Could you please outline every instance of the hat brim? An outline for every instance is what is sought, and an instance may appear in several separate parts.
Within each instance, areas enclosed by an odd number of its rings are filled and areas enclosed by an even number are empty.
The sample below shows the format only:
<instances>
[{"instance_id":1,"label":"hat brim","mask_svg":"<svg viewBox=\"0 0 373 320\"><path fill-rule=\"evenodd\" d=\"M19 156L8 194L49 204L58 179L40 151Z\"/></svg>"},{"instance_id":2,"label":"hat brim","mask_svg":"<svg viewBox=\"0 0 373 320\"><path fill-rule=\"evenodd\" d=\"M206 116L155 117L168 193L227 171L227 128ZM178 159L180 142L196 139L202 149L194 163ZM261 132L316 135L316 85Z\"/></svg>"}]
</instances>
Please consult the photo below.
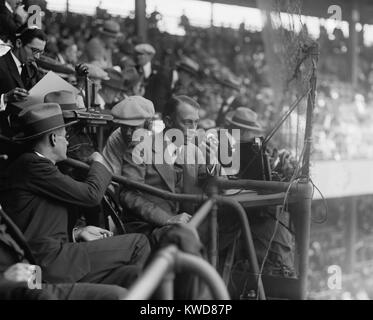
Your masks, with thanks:
<instances>
[{"instance_id":1,"label":"hat brim","mask_svg":"<svg viewBox=\"0 0 373 320\"><path fill-rule=\"evenodd\" d=\"M146 119L129 120L121 119L113 119L113 123L125 125L132 126L137 126L141 125L145 123Z\"/></svg>"},{"instance_id":2,"label":"hat brim","mask_svg":"<svg viewBox=\"0 0 373 320\"><path fill-rule=\"evenodd\" d=\"M116 38L117 38L123 35L123 33L122 32L112 33L108 32L102 29L104 28L100 27L98 30L100 34L101 33L103 35L105 35L109 37Z\"/></svg>"},{"instance_id":3,"label":"hat brim","mask_svg":"<svg viewBox=\"0 0 373 320\"><path fill-rule=\"evenodd\" d=\"M232 124L240 128L251 130L257 132L262 132L264 131L262 127L257 123L257 125L255 126L251 126L240 123L232 120L234 111L231 115L228 114L225 119L226 122L230 124Z\"/></svg>"},{"instance_id":4,"label":"hat brim","mask_svg":"<svg viewBox=\"0 0 373 320\"><path fill-rule=\"evenodd\" d=\"M53 131L58 129L70 126L79 122L79 120L75 120L77 121L72 121L56 127L52 128L49 129L34 135L28 136L21 135L13 137L12 140L12 141L19 142L25 142L33 140L45 134Z\"/></svg>"}]
</instances>

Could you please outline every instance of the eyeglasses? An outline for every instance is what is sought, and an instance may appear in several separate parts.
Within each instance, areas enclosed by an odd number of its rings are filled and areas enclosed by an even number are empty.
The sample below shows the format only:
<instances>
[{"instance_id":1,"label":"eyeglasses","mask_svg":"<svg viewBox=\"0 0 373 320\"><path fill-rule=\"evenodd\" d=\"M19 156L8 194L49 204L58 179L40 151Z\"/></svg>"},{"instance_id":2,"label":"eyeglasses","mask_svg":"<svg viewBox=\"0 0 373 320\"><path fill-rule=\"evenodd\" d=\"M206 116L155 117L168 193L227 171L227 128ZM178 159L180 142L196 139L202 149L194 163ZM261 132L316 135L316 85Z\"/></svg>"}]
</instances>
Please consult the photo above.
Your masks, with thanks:
<instances>
[{"instance_id":1,"label":"eyeglasses","mask_svg":"<svg viewBox=\"0 0 373 320\"><path fill-rule=\"evenodd\" d=\"M40 54L40 55L44 53L44 50L41 50L37 48L32 47L29 45L24 46L27 47L31 49L33 55L37 55Z\"/></svg>"}]
</instances>

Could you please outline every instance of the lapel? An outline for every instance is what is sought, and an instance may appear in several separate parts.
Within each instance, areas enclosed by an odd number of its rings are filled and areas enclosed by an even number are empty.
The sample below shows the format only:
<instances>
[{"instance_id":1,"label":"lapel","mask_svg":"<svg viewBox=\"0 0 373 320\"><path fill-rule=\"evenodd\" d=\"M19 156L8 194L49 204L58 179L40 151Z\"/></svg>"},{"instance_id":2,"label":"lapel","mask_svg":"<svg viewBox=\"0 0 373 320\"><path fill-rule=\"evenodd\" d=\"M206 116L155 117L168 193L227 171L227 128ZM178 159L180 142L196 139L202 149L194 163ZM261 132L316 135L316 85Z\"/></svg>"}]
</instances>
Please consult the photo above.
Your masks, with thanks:
<instances>
[{"instance_id":1,"label":"lapel","mask_svg":"<svg viewBox=\"0 0 373 320\"><path fill-rule=\"evenodd\" d=\"M157 147L155 146L155 142L153 142L153 149L152 147L153 155L153 159L157 159L157 157L161 158L163 163L159 164L154 161L155 162L153 166L160 176L164 181L168 187L172 192L175 192L175 174L173 165L172 165L165 163L164 158L164 152L167 146L167 144L165 140L164 142L163 135L161 135L162 137L162 141L163 147ZM157 141L157 138L153 140Z\"/></svg>"},{"instance_id":2,"label":"lapel","mask_svg":"<svg viewBox=\"0 0 373 320\"><path fill-rule=\"evenodd\" d=\"M24 84L21 78L16 65L10 51L4 56L7 67L9 71L9 73L17 84L17 86L22 87L20 88L25 88Z\"/></svg>"}]
</instances>

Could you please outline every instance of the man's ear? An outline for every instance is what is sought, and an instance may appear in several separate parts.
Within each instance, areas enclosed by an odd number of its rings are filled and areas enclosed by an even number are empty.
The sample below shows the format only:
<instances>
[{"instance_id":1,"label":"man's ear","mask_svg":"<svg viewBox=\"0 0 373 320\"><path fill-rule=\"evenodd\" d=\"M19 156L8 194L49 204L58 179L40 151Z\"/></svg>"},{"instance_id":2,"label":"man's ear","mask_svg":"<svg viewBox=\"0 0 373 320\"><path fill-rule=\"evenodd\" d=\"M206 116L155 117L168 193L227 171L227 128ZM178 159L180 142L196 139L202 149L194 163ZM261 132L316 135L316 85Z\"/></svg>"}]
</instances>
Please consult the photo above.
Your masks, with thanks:
<instances>
[{"instance_id":1,"label":"man's ear","mask_svg":"<svg viewBox=\"0 0 373 320\"><path fill-rule=\"evenodd\" d=\"M163 118L164 123L166 128L172 128L173 126L173 121L171 117L169 116L167 116Z\"/></svg>"},{"instance_id":2,"label":"man's ear","mask_svg":"<svg viewBox=\"0 0 373 320\"><path fill-rule=\"evenodd\" d=\"M55 133L51 133L49 136L49 141L52 147L54 147L56 144L56 135Z\"/></svg>"},{"instance_id":3,"label":"man's ear","mask_svg":"<svg viewBox=\"0 0 373 320\"><path fill-rule=\"evenodd\" d=\"M17 38L15 42L15 47L18 49L22 47L22 40L18 38Z\"/></svg>"}]
</instances>

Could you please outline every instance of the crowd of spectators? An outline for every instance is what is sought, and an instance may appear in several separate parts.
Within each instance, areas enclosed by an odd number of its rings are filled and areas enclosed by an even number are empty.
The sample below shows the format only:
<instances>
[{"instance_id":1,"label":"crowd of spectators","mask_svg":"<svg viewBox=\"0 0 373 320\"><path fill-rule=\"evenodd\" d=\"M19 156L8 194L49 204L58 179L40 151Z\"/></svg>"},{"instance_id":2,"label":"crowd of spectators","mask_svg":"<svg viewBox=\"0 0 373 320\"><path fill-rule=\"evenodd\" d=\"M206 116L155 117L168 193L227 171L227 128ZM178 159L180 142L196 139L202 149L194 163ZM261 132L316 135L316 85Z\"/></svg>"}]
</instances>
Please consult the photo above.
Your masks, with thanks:
<instances>
[{"instance_id":1,"label":"crowd of spectators","mask_svg":"<svg viewBox=\"0 0 373 320\"><path fill-rule=\"evenodd\" d=\"M162 16L155 11L148 18L148 40L156 50L156 59L163 67L171 69L175 67L175 62L183 56L188 56L199 64L205 75L195 83L196 96L204 109L201 116L216 119L219 107L222 102L220 87L214 79L224 77L234 78L241 84L240 95L241 103L259 113L261 120L266 128L272 128L278 118L278 112L273 103L274 92L270 85L266 75L265 47L261 32L248 30L243 23L239 29L220 27L203 28L192 26L185 14L180 18L180 26L185 29L185 36L178 36L159 31L157 26ZM373 155L368 146L372 138L370 126L372 103L371 88L373 84L372 69L372 48L364 46L361 33L359 33L360 56L359 73L359 85L357 90L353 89L349 82L350 71L345 66L349 64L348 40L337 27L330 36L325 28L321 27L319 39L320 53L318 72L317 108L315 108L315 117L314 138L315 144L313 156L315 160L329 160L370 159ZM78 51L83 53L86 43L96 32L101 23L111 16L104 10L97 8L97 13L95 17L73 13L66 14L47 11L44 21L49 38L47 52L53 55L67 43L75 43ZM123 37L119 39L117 57L132 56L134 45L142 40L136 37L134 17L111 17L120 24Z\"/></svg>"}]
</instances>

